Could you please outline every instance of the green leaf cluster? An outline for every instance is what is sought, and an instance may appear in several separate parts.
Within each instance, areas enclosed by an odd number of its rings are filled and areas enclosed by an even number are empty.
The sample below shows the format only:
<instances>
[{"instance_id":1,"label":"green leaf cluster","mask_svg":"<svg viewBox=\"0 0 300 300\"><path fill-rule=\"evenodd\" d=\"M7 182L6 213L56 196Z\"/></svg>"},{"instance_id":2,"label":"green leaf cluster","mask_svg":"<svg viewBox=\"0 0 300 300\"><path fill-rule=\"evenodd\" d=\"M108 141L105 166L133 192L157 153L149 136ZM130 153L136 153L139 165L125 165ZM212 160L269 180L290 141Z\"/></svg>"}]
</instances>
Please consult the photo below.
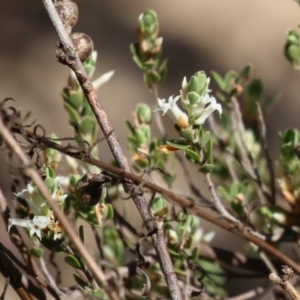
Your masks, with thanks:
<instances>
[{"instance_id":1,"label":"green leaf cluster","mask_svg":"<svg viewBox=\"0 0 300 300\"><path fill-rule=\"evenodd\" d=\"M159 33L159 26L158 19L156 13L152 10L147 9L144 13L141 14L139 18L139 22L137 30L137 42L130 45L130 50L133 56L133 60L137 65L144 73L143 75L145 84L152 90L152 87L161 83L164 79L166 75L167 71L167 59L160 63L160 59L162 52L162 43L163 41L161 37L158 37Z\"/></svg>"}]
</instances>

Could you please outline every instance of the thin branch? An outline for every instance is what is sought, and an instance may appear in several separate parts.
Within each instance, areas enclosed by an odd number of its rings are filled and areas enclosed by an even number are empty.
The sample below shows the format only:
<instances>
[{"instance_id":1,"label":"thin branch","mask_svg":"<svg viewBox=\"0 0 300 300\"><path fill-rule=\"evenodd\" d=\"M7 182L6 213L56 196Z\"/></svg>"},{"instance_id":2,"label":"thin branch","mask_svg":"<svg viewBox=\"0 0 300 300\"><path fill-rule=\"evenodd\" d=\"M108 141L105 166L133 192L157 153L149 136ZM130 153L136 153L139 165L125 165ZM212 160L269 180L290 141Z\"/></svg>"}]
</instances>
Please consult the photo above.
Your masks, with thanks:
<instances>
[{"instance_id":1,"label":"thin branch","mask_svg":"<svg viewBox=\"0 0 300 300\"><path fill-rule=\"evenodd\" d=\"M275 204L276 198L275 174L273 166L272 161L268 148L266 137L266 125L264 119L263 113L260 105L259 102L256 102L257 110L257 117L260 131L260 135L263 149L266 160L270 178L270 184L271 196L270 201L272 201L271 204Z\"/></svg>"},{"instance_id":2,"label":"thin branch","mask_svg":"<svg viewBox=\"0 0 300 300\"><path fill-rule=\"evenodd\" d=\"M27 156L24 153L8 129L3 122L1 115L0 118L0 133L2 137L5 141L8 146L15 155L19 158L22 163L23 167L23 172L34 181L36 185L47 203L51 208L67 234L85 261L91 271L99 283L103 288L111 299L118 299L114 294L107 284L105 276L83 244L70 223L53 199L48 189L38 173L35 169L31 167L31 163Z\"/></svg>"},{"instance_id":3,"label":"thin branch","mask_svg":"<svg viewBox=\"0 0 300 300\"><path fill-rule=\"evenodd\" d=\"M109 164L86 155L84 151L73 151L70 146L65 147L55 143L45 137L34 135L32 132L25 130L26 134L27 135L39 143L40 147L45 148L51 148L77 159L93 165L119 176L130 179L134 183L139 184L143 183L144 186L155 192L160 194L172 203L177 205L184 209L190 213L206 220L248 241L253 243L266 252L280 260L285 264L291 267L296 273L300 275L300 266L284 254L266 242L264 240L264 236L244 226L234 226L230 223L215 217L215 216L208 213L199 205L191 205L190 200L178 196L170 191L145 180L132 173L126 172ZM15 126L11 129L16 133L20 133L19 127Z\"/></svg>"},{"instance_id":4,"label":"thin branch","mask_svg":"<svg viewBox=\"0 0 300 300\"><path fill-rule=\"evenodd\" d=\"M63 294L59 289L55 281L49 271L47 267L47 265L43 257L40 257L38 260L40 264L41 269L44 275L47 279L48 282L51 287L55 292L58 296L62 296ZM34 243L36 247L40 247L40 243L39 240L36 239L34 242ZM58 298L59 300L59 297Z\"/></svg>"},{"instance_id":5,"label":"thin branch","mask_svg":"<svg viewBox=\"0 0 300 300\"><path fill-rule=\"evenodd\" d=\"M206 182L208 186L211 196L211 198L213 205L220 215L222 217L234 223L235 224L239 224L240 222L240 221L228 212L217 195L213 184L210 177L210 174L206 174L205 179L206 177Z\"/></svg>"},{"instance_id":6,"label":"thin branch","mask_svg":"<svg viewBox=\"0 0 300 300\"><path fill-rule=\"evenodd\" d=\"M266 254L264 251L260 251L259 254L259 255L264 263L265 263L266 267L272 272L276 272L276 270L274 266L271 261L271 260Z\"/></svg>"},{"instance_id":7,"label":"thin branch","mask_svg":"<svg viewBox=\"0 0 300 300\"><path fill-rule=\"evenodd\" d=\"M123 150L111 125L104 109L98 98L97 93L86 73L77 53L75 54L69 55L70 49L73 49L71 41L53 5L52 0L43 0L44 4L56 30L59 34L60 40L65 51L66 57L65 63L73 70L84 93L93 111L97 121L107 141L114 158L123 170L127 172L131 172L130 166L124 154ZM151 236L155 250L156 250L163 273L172 299L182 300L183 298L181 290L180 290L177 278L165 241L163 230L159 230L157 233ZM151 232L159 226L148 210L148 204L146 199L140 195L131 195L134 202L149 232ZM123 184L124 190L128 192L131 190L133 183L129 181L125 181Z\"/></svg>"}]
</instances>

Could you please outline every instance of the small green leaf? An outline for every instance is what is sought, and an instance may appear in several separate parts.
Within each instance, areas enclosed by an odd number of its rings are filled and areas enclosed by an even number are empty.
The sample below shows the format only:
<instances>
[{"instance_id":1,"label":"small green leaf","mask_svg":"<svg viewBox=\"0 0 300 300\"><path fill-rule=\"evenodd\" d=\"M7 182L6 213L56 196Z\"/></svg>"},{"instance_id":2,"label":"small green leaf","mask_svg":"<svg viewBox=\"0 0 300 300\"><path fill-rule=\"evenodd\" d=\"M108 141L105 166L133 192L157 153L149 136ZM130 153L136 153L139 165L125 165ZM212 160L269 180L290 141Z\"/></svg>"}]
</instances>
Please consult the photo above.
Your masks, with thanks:
<instances>
[{"instance_id":1,"label":"small green leaf","mask_svg":"<svg viewBox=\"0 0 300 300\"><path fill-rule=\"evenodd\" d=\"M51 192L55 185L55 180L53 178L47 177L46 177L44 181L45 184Z\"/></svg>"},{"instance_id":2,"label":"small green leaf","mask_svg":"<svg viewBox=\"0 0 300 300\"><path fill-rule=\"evenodd\" d=\"M189 91L191 92L195 92L200 96L202 96L205 92L207 88L207 77L205 73L202 71L200 71L196 73L192 76L188 84L189 86Z\"/></svg>"},{"instance_id":3,"label":"small green leaf","mask_svg":"<svg viewBox=\"0 0 300 300\"><path fill-rule=\"evenodd\" d=\"M168 251L172 257L181 257L182 255L180 252L173 250L169 248Z\"/></svg>"},{"instance_id":4,"label":"small green leaf","mask_svg":"<svg viewBox=\"0 0 300 300\"><path fill-rule=\"evenodd\" d=\"M83 244L84 242L84 229L83 225L80 225L79 230L79 236L82 242Z\"/></svg>"},{"instance_id":5,"label":"small green leaf","mask_svg":"<svg viewBox=\"0 0 300 300\"><path fill-rule=\"evenodd\" d=\"M199 257L200 252L200 248L197 246L193 248L192 253L192 259L193 261L197 261Z\"/></svg>"},{"instance_id":6,"label":"small green leaf","mask_svg":"<svg viewBox=\"0 0 300 300\"><path fill-rule=\"evenodd\" d=\"M70 121L76 123L74 124L78 124L80 120L80 117L76 110L68 103L66 102L64 102L64 106L66 110L68 113Z\"/></svg>"},{"instance_id":7,"label":"small green leaf","mask_svg":"<svg viewBox=\"0 0 300 300\"><path fill-rule=\"evenodd\" d=\"M43 255L44 254L44 250L42 248L36 247L32 247L34 248L29 249L29 253L32 257L33 256L37 258L41 258Z\"/></svg>"},{"instance_id":8,"label":"small green leaf","mask_svg":"<svg viewBox=\"0 0 300 300\"><path fill-rule=\"evenodd\" d=\"M200 157L198 153L189 148L190 149L185 149L184 152L185 155L188 160L193 163L198 163L200 161Z\"/></svg>"},{"instance_id":9,"label":"small green leaf","mask_svg":"<svg viewBox=\"0 0 300 300\"><path fill-rule=\"evenodd\" d=\"M55 173L53 169L49 166L47 166L46 171L46 176L51 178L55 178Z\"/></svg>"},{"instance_id":10,"label":"small green leaf","mask_svg":"<svg viewBox=\"0 0 300 300\"><path fill-rule=\"evenodd\" d=\"M80 132L84 134L93 133L95 129L96 125L95 123L95 119L92 117L87 116L83 118L82 119L79 125L80 131Z\"/></svg>"},{"instance_id":11,"label":"small green leaf","mask_svg":"<svg viewBox=\"0 0 300 300\"><path fill-rule=\"evenodd\" d=\"M209 261L210 260L200 259L199 258L198 262L201 267L206 271L210 273L210 274L213 273L221 275L225 275L226 273L217 263Z\"/></svg>"},{"instance_id":12,"label":"small green leaf","mask_svg":"<svg viewBox=\"0 0 300 300\"><path fill-rule=\"evenodd\" d=\"M114 209L112 205L111 204L107 204L106 207L107 212L106 215L106 219L113 219L114 215Z\"/></svg>"},{"instance_id":13,"label":"small green leaf","mask_svg":"<svg viewBox=\"0 0 300 300\"><path fill-rule=\"evenodd\" d=\"M188 92L188 94L187 94L190 105L194 105L198 103L200 98L200 95L194 91L190 91L192 92Z\"/></svg>"},{"instance_id":14,"label":"small green leaf","mask_svg":"<svg viewBox=\"0 0 300 300\"><path fill-rule=\"evenodd\" d=\"M213 141L214 140L210 139L207 146L205 151L205 155L206 159L209 164L213 164Z\"/></svg>"},{"instance_id":15,"label":"small green leaf","mask_svg":"<svg viewBox=\"0 0 300 300\"><path fill-rule=\"evenodd\" d=\"M298 45L299 41L299 36L295 30L290 30L286 33L287 38L287 42L290 44L293 44Z\"/></svg>"},{"instance_id":16,"label":"small green leaf","mask_svg":"<svg viewBox=\"0 0 300 300\"><path fill-rule=\"evenodd\" d=\"M198 172L205 173L205 174L208 173L212 172L213 168L214 170L214 165L212 164L205 164L199 168L198 171Z\"/></svg>"},{"instance_id":17,"label":"small green leaf","mask_svg":"<svg viewBox=\"0 0 300 300\"><path fill-rule=\"evenodd\" d=\"M88 283L85 281L80 277L76 274L73 274L73 277L77 284L80 286L84 289L87 287L88 287Z\"/></svg>"},{"instance_id":18,"label":"small green leaf","mask_svg":"<svg viewBox=\"0 0 300 300\"><path fill-rule=\"evenodd\" d=\"M85 101L84 98L82 90L81 89L76 91L72 90L69 91L68 96L67 102L76 110L78 110L81 106L83 101Z\"/></svg>"},{"instance_id":19,"label":"small green leaf","mask_svg":"<svg viewBox=\"0 0 300 300\"><path fill-rule=\"evenodd\" d=\"M179 133L181 137L189 142L191 142L192 143L194 139L194 133L192 129L188 128L186 129L179 130L181 131Z\"/></svg>"},{"instance_id":20,"label":"small green leaf","mask_svg":"<svg viewBox=\"0 0 300 300\"><path fill-rule=\"evenodd\" d=\"M144 73L144 81L146 84L151 86L152 85L159 83L161 79L160 75L156 70L152 69L148 70Z\"/></svg>"},{"instance_id":21,"label":"small green leaf","mask_svg":"<svg viewBox=\"0 0 300 300\"><path fill-rule=\"evenodd\" d=\"M144 104L138 104L136 108L136 112L138 119L140 123L145 123L149 124L151 122L152 114L151 108L148 105Z\"/></svg>"},{"instance_id":22,"label":"small green leaf","mask_svg":"<svg viewBox=\"0 0 300 300\"><path fill-rule=\"evenodd\" d=\"M218 188L218 193L224 198L228 201L230 202L232 199L231 194L224 188L226 187L220 186Z\"/></svg>"},{"instance_id":23,"label":"small green leaf","mask_svg":"<svg viewBox=\"0 0 300 300\"><path fill-rule=\"evenodd\" d=\"M226 86L226 84L224 80L219 73L215 71L212 71L210 72L213 79L216 83L218 87L222 90L225 90Z\"/></svg>"},{"instance_id":24,"label":"small green leaf","mask_svg":"<svg viewBox=\"0 0 300 300\"><path fill-rule=\"evenodd\" d=\"M125 121L125 125L130 134L133 135L135 134L135 129L129 121Z\"/></svg>"},{"instance_id":25,"label":"small green leaf","mask_svg":"<svg viewBox=\"0 0 300 300\"><path fill-rule=\"evenodd\" d=\"M229 93L236 82L237 78L238 78L238 74L235 71L231 70L228 72L227 72L224 78L225 86L226 86L225 91Z\"/></svg>"},{"instance_id":26,"label":"small green leaf","mask_svg":"<svg viewBox=\"0 0 300 300\"><path fill-rule=\"evenodd\" d=\"M259 100L261 98L263 90L263 85L261 80L259 79L253 79L247 87L247 91L248 97L254 98Z\"/></svg>"},{"instance_id":27,"label":"small green leaf","mask_svg":"<svg viewBox=\"0 0 300 300\"><path fill-rule=\"evenodd\" d=\"M94 297L98 299L105 299L105 292L100 288L96 288L98 289L93 290L89 288L86 288L85 290L87 294Z\"/></svg>"},{"instance_id":28,"label":"small green leaf","mask_svg":"<svg viewBox=\"0 0 300 300\"><path fill-rule=\"evenodd\" d=\"M293 66L297 66L299 64L300 58L300 52L299 45L289 45L286 50L285 54L286 56Z\"/></svg>"},{"instance_id":29,"label":"small green leaf","mask_svg":"<svg viewBox=\"0 0 300 300\"><path fill-rule=\"evenodd\" d=\"M162 82L166 77L168 69L167 66L167 59L165 59L161 65L159 67L158 71L160 75L161 79L160 82Z\"/></svg>"},{"instance_id":30,"label":"small green leaf","mask_svg":"<svg viewBox=\"0 0 300 300\"><path fill-rule=\"evenodd\" d=\"M247 81L250 77L252 73L253 69L253 66L249 64L250 65L245 66L243 70L241 72L238 79L238 83L243 83L243 81Z\"/></svg>"},{"instance_id":31,"label":"small green leaf","mask_svg":"<svg viewBox=\"0 0 300 300\"><path fill-rule=\"evenodd\" d=\"M65 260L65 262L71 266L76 269L82 269L82 267L79 261L75 256L71 255L67 255L64 260Z\"/></svg>"},{"instance_id":32,"label":"small green leaf","mask_svg":"<svg viewBox=\"0 0 300 300\"><path fill-rule=\"evenodd\" d=\"M181 149L186 149L190 147L191 145L186 143L186 142L178 140L173 139L171 140L166 141L167 145L168 145L174 148Z\"/></svg>"},{"instance_id":33,"label":"small green leaf","mask_svg":"<svg viewBox=\"0 0 300 300\"><path fill-rule=\"evenodd\" d=\"M160 197L156 197L151 203L151 209L153 212L155 216L163 217L167 212L167 207L166 200L164 198Z\"/></svg>"},{"instance_id":34,"label":"small green leaf","mask_svg":"<svg viewBox=\"0 0 300 300\"><path fill-rule=\"evenodd\" d=\"M200 139L199 140L199 144L202 149L205 148L205 147L211 138L211 135L209 131L206 131L205 134L202 130L202 135Z\"/></svg>"}]
</instances>

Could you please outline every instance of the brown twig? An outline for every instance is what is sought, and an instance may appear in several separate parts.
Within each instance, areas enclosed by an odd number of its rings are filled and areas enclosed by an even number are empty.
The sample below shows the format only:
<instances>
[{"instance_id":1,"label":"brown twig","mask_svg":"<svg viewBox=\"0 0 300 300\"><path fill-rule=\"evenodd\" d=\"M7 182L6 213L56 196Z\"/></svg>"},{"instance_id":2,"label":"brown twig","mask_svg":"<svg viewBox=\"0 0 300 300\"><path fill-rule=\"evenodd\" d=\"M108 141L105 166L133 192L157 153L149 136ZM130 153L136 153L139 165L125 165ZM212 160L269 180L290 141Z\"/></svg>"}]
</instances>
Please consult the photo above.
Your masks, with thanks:
<instances>
[{"instance_id":1,"label":"brown twig","mask_svg":"<svg viewBox=\"0 0 300 300\"><path fill-rule=\"evenodd\" d=\"M44 182L38 173L31 165L30 161L3 122L1 115L0 118L0 134L7 145L12 151L20 160L22 164L23 173L29 177L36 185L47 203L51 208L64 229L66 233L74 244L78 251L82 256L91 271L99 283L103 288L111 299L118 299L113 291L108 287L105 275L103 273L94 260L90 254L84 246L72 226L67 219L56 203L53 199L49 191Z\"/></svg>"},{"instance_id":2,"label":"brown twig","mask_svg":"<svg viewBox=\"0 0 300 300\"><path fill-rule=\"evenodd\" d=\"M86 98L92 109L99 125L107 141L114 158L120 166L123 171L127 172L131 172L131 169L125 156L123 150L111 125L104 109L91 82L88 77L80 60L77 54L73 54L72 49L74 48L70 39L57 13L51 0L43 0L44 4L56 30L58 33L61 43L66 55L65 63L73 70L84 93ZM183 298L169 253L166 246L163 230L159 230L157 233L151 236L153 244L159 258L160 265L166 281L170 293L171 299L176 299L181 300ZM141 195L131 195L134 202L149 232L151 232L159 226L148 210L148 204L145 198ZM132 189L132 182L126 180L123 184L124 190L128 192ZM70 51L72 54L68 55Z\"/></svg>"},{"instance_id":3,"label":"brown twig","mask_svg":"<svg viewBox=\"0 0 300 300\"><path fill-rule=\"evenodd\" d=\"M291 283L290 281L292 278L294 274L293 270L290 268L286 266L282 266L282 271L281 269L282 274L283 275L279 276L275 273L271 273L269 277L270 282L277 284L278 284L290 295L293 300L300 300L300 295Z\"/></svg>"},{"instance_id":4,"label":"brown twig","mask_svg":"<svg viewBox=\"0 0 300 300\"><path fill-rule=\"evenodd\" d=\"M264 240L263 236L247 227L240 228L232 225L232 224L214 216L208 213L199 205L191 205L191 202L187 199L178 196L170 191L145 180L142 178L132 173L126 172L109 164L86 155L84 151L73 151L70 146L65 147L54 142L45 137L34 135L32 132L25 130L26 135L37 142L41 148L50 148L54 149L79 160L89 163L114 174L132 180L134 183L139 184L143 183L144 186L155 192L160 194L171 202L185 209L190 213L198 216L236 235L241 237L246 240L253 243L268 253L292 268L296 273L300 275L300 266L284 254L266 242ZM18 126L14 126L12 129L15 133L20 133Z\"/></svg>"}]
</instances>

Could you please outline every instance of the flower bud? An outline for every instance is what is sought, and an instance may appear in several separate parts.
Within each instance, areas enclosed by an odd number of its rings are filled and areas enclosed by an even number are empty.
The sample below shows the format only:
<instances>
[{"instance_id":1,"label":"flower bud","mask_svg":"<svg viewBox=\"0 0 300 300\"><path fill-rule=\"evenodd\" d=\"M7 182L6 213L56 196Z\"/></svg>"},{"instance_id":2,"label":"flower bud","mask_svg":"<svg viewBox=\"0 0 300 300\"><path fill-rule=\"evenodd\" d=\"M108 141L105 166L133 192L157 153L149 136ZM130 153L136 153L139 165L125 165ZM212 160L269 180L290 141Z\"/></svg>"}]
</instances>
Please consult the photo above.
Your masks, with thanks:
<instances>
[{"instance_id":1,"label":"flower bud","mask_svg":"<svg viewBox=\"0 0 300 300\"><path fill-rule=\"evenodd\" d=\"M201 72L197 72L194 76L191 77L189 84L189 91L198 93L201 97L202 96L207 92L207 88L209 83L209 79L208 79L203 71L199 71Z\"/></svg>"},{"instance_id":2,"label":"flower bud","mask_svg":"<svg viewBox=\"0 0 300 300\"><path fill-rule=\"evenodd\" d=\"M146 11L139 16L139 18L138 39L142 36L145 38L151 36L155 38L158 37L159 32L159 28L158 19L156 14L155 11L147 9Z\"/></svg>"},{"instance_id":3,"label":"flower bud","mask_svg":"<svg viewBox=\"0 0 300 300\"><path fill-rule=\"evenodd\" d=\"M136 112L138 119L140 123L145 123L147 124L151 123L152 113L151 109L148 105L144 104L138 104L136 108Z\"/></svg>"},{"instance_id":4,"label":"flower bud","mask_svg":"<svg viewBox=\"0 0 300 300\"><path fill-rule=\"evenodd\" d=\"M67 32L69 34L71 33L72 29L76 24L78 19L78 9L77 4L70 0L65 0L61 1L58 1L54 3L54 5L58 13Z\"/></svg>"},{"instance_id":5,"label":"flower bud","mask_svg":"<svg viewBox=\"0 0 300 300\"><path fill-rule=\"evenodd\" d=\"M91 38L87 35L83 33L72 33L70 37L72 41L76 51L78 54L81 61L84 61L92 54L93 50L93 42Z\"/></svg>"}]
</instances>

